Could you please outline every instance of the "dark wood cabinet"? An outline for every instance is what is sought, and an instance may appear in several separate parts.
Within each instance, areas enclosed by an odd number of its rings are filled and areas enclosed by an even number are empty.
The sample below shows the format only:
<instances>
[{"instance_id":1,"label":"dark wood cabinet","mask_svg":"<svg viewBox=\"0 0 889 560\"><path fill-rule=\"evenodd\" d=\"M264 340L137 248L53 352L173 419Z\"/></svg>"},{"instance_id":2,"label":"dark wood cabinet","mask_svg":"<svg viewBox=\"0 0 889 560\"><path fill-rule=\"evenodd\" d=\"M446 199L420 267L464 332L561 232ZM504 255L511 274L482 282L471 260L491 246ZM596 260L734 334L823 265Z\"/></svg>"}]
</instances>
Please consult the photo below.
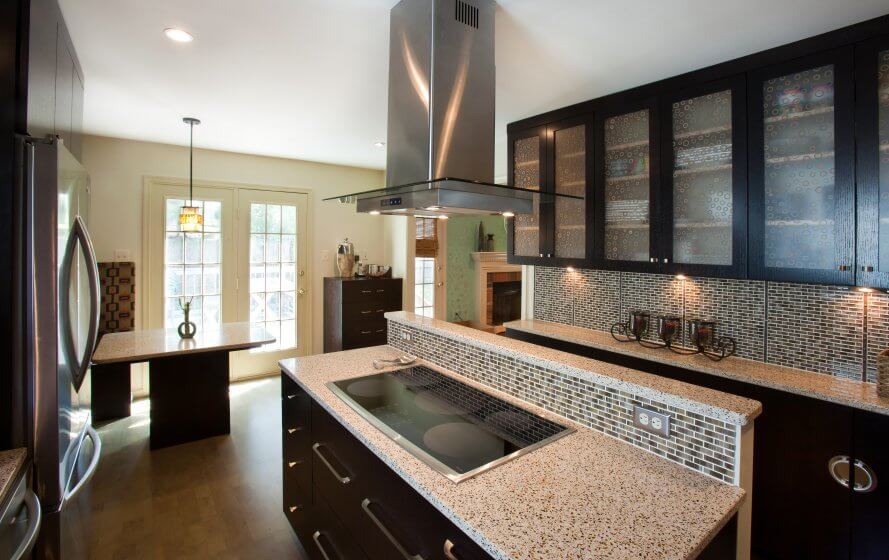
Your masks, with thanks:
<instances>
[{"instance_id":1,"label":"dark wood cabinet","mask_svg":"<svg viewBox=\"0 0 889 560\"><path fill-rule=\"evenodd\" d=\"M852 47L848 47L780 63L749 74L750 152L749 156L750 236L750 277L763 280L796 281L852 285L855 281L854 89Z\"/></svg>"},{"instance_id":2,"label":"dark wood cabinet","mask_svg":"<svg viewBox=\"0 0 889 560\"><path fill-rule=\"evenodd\" d=\"M359 278L325 277L324 282L324 352L331 352L385 344L387 340L387 323L384 317L385 312L402 310L402 280L397 278Z\"/></svg>"},{"instance_id":3,"label":"dark wood cabinet","mask_svg":"<svg viewBox=\"0 0 889 560\"><path fill-rule=\"evenodd\" d=\"M28 134L38 137L55 134L60 137L69 151L77 158L81 159L81 140L83 113L84 75L61 12L55 0L30 0L30 22L28 44L27 127Z\"/></svg>"},{"instance_id":4,"label":"dark wood cabinet","mask_svg":"<svg viewBox=\"0 0 889 560\"><path fill-rule=\"evenodd\" d=\"M863 286L889 288L889 36L884 36L858 45L856 55L856 119L857 227L858 233L857 242L856 283Z\"/></svg>"},{"instance_id":5,"label":"dark wood cabinet","mask_svg":"<svg viewBox=\"0 0 889 560\"><path fill-rule=\"evenodd\" d=\"M595 155L585 168L591 183L586 212L585 260L559 258L553 248L558 226L544 202L531 219L517 218L509 231L508 260L513 263L562 267L572 266L631 271L889 288L889 70L889 15L811 38L511 123L507 129L510 140L509 181L516 186L552 191L554 170L551 140L554 123L590 119L596 131L586 151Z\"/></svg>"},{"instance_id":6,"label":"dark wood cabinet","mask_svg":"<svg viewBox=\"0 0 889 560\"><path fill-rule=\"evenodd\" d=\"M852 558L856 560L876 560L886 558L889 551L889 532L886 527L889 516L889 467L889 445L886 438L889 433L889 417L856 410L854 420L854 449L851 457L853 466L852 494Z\"/></svg>"},{"instance_id":7,"label":"dark wood cabinet","mask_svg":"<svg viewBox=\"0 0 889 560\"><path fill-rule=\"evenodd\" d=\"M518 187L540 191L543 195L535 197L533 213L521 214L509 219L507 241L510 262L522 264L557 264L561 266L582 266L591 259L592 244L590 223L593 209L591 195L593 150L593 129L591 119L585 116L560 120L545 126L521 131L509 137L509 183ZM573 197L552 197L551 192Z\"/></svg>"},{"instance_id":8,"label":"dark wood cabinet","mask_svg":"<svg viewBox=\"0 0 889 560\"><path fill-rule=\"evenodd\" d=\"M486 560L491 557L396 474L319 404L315 402L286 374L282 372L282 387L284 512L300 540L312 558L372 559L421 557L427 559L448 560L448 552L461 560Z\"/></svg>"}]
</instances>

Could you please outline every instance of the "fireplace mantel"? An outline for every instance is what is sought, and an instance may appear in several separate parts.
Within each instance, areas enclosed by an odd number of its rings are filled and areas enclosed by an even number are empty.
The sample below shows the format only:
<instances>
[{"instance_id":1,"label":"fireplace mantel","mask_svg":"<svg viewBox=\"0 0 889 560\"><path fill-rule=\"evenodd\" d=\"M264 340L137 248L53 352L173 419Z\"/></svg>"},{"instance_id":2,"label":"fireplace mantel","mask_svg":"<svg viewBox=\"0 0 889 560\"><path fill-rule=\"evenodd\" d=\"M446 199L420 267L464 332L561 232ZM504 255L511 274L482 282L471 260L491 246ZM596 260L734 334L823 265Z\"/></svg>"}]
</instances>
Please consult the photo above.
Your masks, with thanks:
<instances>
[{"instance_id":1,"label":"fireplace mantel","mask_svg":"<svg viewBox=\"0 0 889 560\"><path fill-rule=\"evenodd\" d=\"M472 252L471 256L474 263L475 273L475 287L476 307L474 320L482 324L488 324L487 312L488 306L488 278L491 273L521 273L522 266L507 263L506 252Z\"/></svg>"}]
</instances>

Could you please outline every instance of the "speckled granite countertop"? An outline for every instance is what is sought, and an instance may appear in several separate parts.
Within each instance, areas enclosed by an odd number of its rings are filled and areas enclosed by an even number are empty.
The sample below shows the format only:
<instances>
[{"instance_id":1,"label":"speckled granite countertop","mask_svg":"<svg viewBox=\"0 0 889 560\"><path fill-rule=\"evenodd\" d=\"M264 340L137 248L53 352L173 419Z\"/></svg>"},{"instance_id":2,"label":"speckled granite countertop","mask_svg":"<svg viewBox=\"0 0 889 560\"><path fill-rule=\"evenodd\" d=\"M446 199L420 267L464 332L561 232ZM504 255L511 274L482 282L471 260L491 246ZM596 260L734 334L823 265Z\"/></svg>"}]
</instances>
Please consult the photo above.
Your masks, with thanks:
<instances>
[{"instance_id":1,"label":"speckled granite countertop","mask_svg":"<svg viewBox=\"0 0 889 560\"><path fill-rule=\"evenodd\" d=\"M550 369L584 377L596 383L644 396L663 403L672 405L738 426L745 426L762 412L762 405L757 401L643 372L629 368L564 352L447 322L428 318L404 311L385 313L387 319L505 355L511 356Z\"/></svg>"},{"instance_id":2,"label":"speckled granite countertop","mask_svg":"<svg viewBox=\"0 0 889 560\"><path fill-rule=\"evenodd\" d=\"M545 417L575 427L578 431L457 485L420 461L369 423L326 387L326 382L379 373L371 367L374 358L392 358L404 353L387 346L381 346L280 361L283 370L395 472L496 558L529 560L588 559L682 559L695 557L733 516L745 496L743 489L720 482L454 374L443 372ZM436 366L421 362L440 371Z\"/></svg>"},{"instance_id":3,"label":"speckled granite countertop","mask_svg":"<svg viewBox=\"0 0 889 560\"><path fill-rule=\"evenodd\" d=\"M607 332L537 320L523 320L504 323L507 328L635 357L771 388L852 407L889 416L889 398L877 396L875 384L858 381L740 358L731 357L717 363L703 356L685 356L657 349L648 349L636 344L618 342Z\"/></svg>"},{"instance_id":4,"label":"speckled granite countertop","mask_svg":"<svg viewBox=\"0 0 889 560\"><path fill-rule=\"evenodd\" d=\"M152 358L199 352L223 350L239 350L257 347L274 342L275 338L264 329L246 322L222 324L218 329L203 330L199 328L193 339L182 339L175 329L154 329L105 334L101 339L92 358L93 363L98 364L145 361Z\"/></svg>"},{"instance_id":5,"label":"speckled granite countertop","mask_svg":"<svg viewBox=\"0 0 889 560\"><path fill-rule=\"evenodd\" d=\"M25 463L27 456L27 450L23 448L4 451L0 451L0 504L5 500L19 471Z\"/></svg>"}]
</instances>

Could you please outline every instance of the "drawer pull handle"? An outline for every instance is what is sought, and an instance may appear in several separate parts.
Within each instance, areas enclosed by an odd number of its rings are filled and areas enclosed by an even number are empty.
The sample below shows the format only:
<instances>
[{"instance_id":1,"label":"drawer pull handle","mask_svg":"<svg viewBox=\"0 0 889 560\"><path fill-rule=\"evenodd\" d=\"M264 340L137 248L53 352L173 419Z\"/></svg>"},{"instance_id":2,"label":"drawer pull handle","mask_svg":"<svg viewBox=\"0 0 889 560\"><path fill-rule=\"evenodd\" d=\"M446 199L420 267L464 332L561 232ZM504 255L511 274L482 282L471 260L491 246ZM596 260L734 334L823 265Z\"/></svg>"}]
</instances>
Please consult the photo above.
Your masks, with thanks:
<instances>
[{"instance_id":1,"label":"drawer pull handle","mask_svg":"<svg viewBox=\"0 0 889 560\"><path fill-rule=\"evenodd\" d=\"M361 290L361 293L365 293L367 294L372 293L372 290Z\"/></svg>"},{"instance_id":2,"label":"drawer pull handle","mask_svg":"<svg viewBox=\"0 0 889 560\"><path fill-rule=\"evenodd\" d=\"M455 555L453 551L455 544L447 538L444 542L443 550L444 556L449 560L459 560Z\"/></svg>"},{"instance_id":3,"label":"drawer pull handle","mask_svg":"<svg viewBox=\"0 0 889 560\"><path fill-rule=\"evenodd\" d=\"M362 501L361 506L367 515L380 531L396 549L405 560L423 560L422 556L418 555L411 555L380 520L370 509L371 501L366 498Z\"/></svg>"},{"instance_id":4,"label":"drawer pull handle","mask_svg":"<svg viewBox=\"0 0 889 560\"><path fill-rule=\"evenodd\" d=\"M290 400L291 400L297 396L298 395L292 394L288 395L287 394L287 399Z\"/></svg>"},{"instance_id":5,"label":"drawer pull handle","mask_svg":"<svg viewBox=\"0 0 889 560\"><path fill-rule=\"evenodd\" d=\"M364 310L366 311L361 311L361 314L368 314L372 313L372 310Z\"/></svg>"},{"instance_id":6,"label":"drawer pull handle","mask_svg":"<svg viewBox=\"0 0 889 560\"><path fill-rule=\"evenodd\" d=\"M288 508L290 512L291 513L295 513L297 510L301 509L301 506L297 506L291 506Z\"/></svg>"},{"instance_id":7,"label":"drawer pull handle","mask_svg":"<svg viewBox=\"0 0 889 560\"><path fill-rule=\"evenodd\" d=\"M313 541L325 560L332 560L328 554L324 548L320 541L321 532L316 530L312 536Z\"/></svg>"},{"instance_id":8,"label":"drawer pull handle","mask_svg":"<svg viewBox=\"0 0 889 560\"><path fill-rule=\"evenodd\" d=\"M382 309L378 309L377 311L378 313L382 313L386 310Z\"/></svg>"},{"instance_id":9,"label":"drawer pull handle","mask_svg":"<svg viewBox=\"0 0 889 560\"><path fill-rule=\"evenodd\" d=\"M361 331L361 334L370 334L373 332L368 330L369 331Z\"/></svg>"},{"instance_id":10,"label":"drawer pull handle","mask_svg":"<svg viewBox=\"0 0 889 560\"><path fill-rule=\"evenodd\" d=\"M303 429L302 427L294 427L292 428L288 428L287 430L288 434L292 434Z\"/></svg>"},{"instance_id":11,"label":"drawer pull handle","mask_svg":"<svg viewBox=\"0 0 889 560\"><path fill-rule=\"evenodd\" d=\"M301 464L301 461L291 461L289 462L288 463L288 467L291 468L299 464Z\"/></svg>"},{"instance_id":12,"label":"drawer pull handle","mask_svg":"<svg viewBox=\"0 0 889 560\"><path fill-rule=\"evenodd\" d=\"M382 333L386 331L383 329L378 330L376 332L378 333Z\"/></svg>"},{"instance_id":13,"label":"drawer pull handle","mask_svg":"<svg viewBox=\"0 0 889 560\"><path fill-rule=\"evenodd\" d=\"M381 293L385 292L385 289L377 289L376 291L377 293Z\"/></svg>"},{"instance_id":14,"label":"drawer pull handle","mask_svg":"<svg viewBox=\"0 0 889 560\"><path fill-rule=\"evenodd\" d=\"M351 480L351 478L347 476L342 476L338 473L336 471L330 462L324 456L320 451L321 444L315 443L312 447L313 451L332 474L343 484L348 484Z\"/></svg>"}]
</instances>

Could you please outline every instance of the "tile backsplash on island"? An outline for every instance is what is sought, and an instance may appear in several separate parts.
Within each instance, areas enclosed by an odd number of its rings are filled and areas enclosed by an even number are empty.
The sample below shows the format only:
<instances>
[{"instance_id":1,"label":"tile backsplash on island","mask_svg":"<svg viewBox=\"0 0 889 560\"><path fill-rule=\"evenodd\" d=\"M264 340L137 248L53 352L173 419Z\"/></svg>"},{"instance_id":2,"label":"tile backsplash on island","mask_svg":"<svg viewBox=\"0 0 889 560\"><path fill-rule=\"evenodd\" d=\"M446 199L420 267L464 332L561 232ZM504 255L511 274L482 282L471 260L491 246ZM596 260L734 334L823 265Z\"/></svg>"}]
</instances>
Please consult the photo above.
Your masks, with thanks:
<instances>
[{"instance_id":1,"label":"tile backsplash on island","mask_svg":"<svg viewBox=\"0 0 889 560\"><path fill-rule=\"evenodd\" d=\"M591 270L572 270L548 267L534 267L534 318L607 332L616 321L625 321L629 312L636 309L647 310L653 315L667 313L679 315L687 319L700 318L717 320L719 333L736 338L739 357L857 380L875 381L876 372L876 354L889 346L889 295L877 292L865 293L843 287L757 281L690 277L682 278L670 275Z\"/></svg>"}]
</instances>

